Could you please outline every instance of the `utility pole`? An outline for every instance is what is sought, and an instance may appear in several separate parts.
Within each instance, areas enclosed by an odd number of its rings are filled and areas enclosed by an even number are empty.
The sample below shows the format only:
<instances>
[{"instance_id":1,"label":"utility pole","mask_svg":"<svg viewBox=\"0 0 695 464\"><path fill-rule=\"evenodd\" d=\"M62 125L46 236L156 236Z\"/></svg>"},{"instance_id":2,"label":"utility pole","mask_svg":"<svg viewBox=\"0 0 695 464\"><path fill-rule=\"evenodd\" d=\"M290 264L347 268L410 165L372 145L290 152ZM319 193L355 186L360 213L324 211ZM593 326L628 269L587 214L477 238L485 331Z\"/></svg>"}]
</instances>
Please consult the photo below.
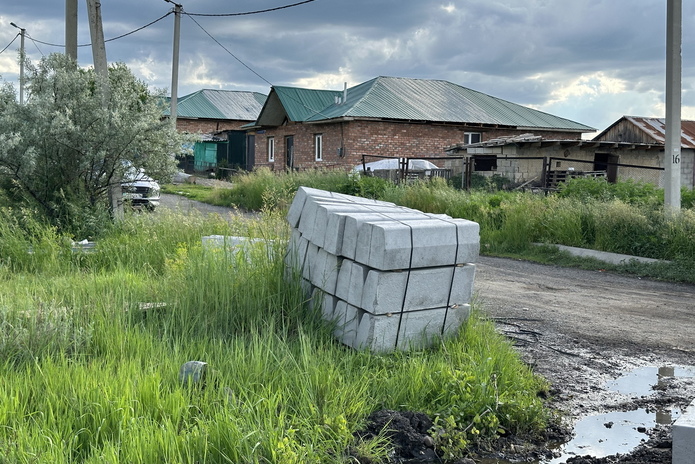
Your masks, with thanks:
<instances>
[{"instance_id":1,"label":"utility pole","mask_svg":"<svg viewBox=\"0 0 695 464\"><path fill-rule=\"evenodd\" d=\"M92 44L92 50L94 66L101 92L102 102L105 108L108 108L108 104L110 93L108 74L108 68L106 56L101 13L101 4L99 0L86 0L90 26L90 33ZM109 196L112 213L116 221L121 221L124 217L122 188L120 183L120 179L112 179L109 189ZM109 160L115 163L116 160Z\"/></svg>"},{"instance_id":2,"label":"utility pole","mask_svg":"<svg viewBox=\"0 0 695 464\"><path fill-rule=\"evenodd\" d=\"M171 97L170 106L170 120L176 129L177 115L177 104L179 56L180 30L180 19L183 8L181 4L176 3L171 0L165 0L166 2L174 4L174 27L173 46L172 69Z\"/></svg>"},{"instance_id":3,"label":"utility pole","mask_svg":"<svg viewBox=\"0 0 695 464\"><path fill-rule=\"evenodd\" d=\"M76 61L77 61L77 49L78 21L78 4L77 0L65 0L65 33L66 55Z\"/></svg>"},{"instance_id":4,"label":"utility pole","mask_svg":"<svg viewBox=\"0 0 695 464\"><path fill-rule=\"evenodd\" d=\"M19 79L20 95L20 105L24 105L24 100L25 62L25 41L26 29L18 27L14 22L9 23L14 27L20 30L20 75Z\"/></svg>"},{"instance_id":5,"label":"utility pole","mask_svg":"<svg viewBox=\"0 0 695 464\"><path fill-rule=\"evenodd\" d=\"M667 0L666 88L666 130L664 162L665 172L665 209L667 213L681 210L681 197L680 193L681 179L681 108L682 58L681 48L682 40L682 0Z\"/></svg>"}]
</instances>

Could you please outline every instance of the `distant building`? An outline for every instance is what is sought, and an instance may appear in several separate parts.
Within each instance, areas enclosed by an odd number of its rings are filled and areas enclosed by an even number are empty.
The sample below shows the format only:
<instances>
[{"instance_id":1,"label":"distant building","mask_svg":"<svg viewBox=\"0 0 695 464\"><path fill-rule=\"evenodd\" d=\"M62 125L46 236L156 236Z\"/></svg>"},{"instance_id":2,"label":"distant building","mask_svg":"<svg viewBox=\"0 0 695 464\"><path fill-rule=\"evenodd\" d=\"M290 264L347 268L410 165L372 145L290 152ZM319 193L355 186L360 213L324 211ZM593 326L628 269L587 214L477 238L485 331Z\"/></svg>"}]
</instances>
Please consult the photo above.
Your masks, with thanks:
<instances>
[{"instance_id":1,"label":"distant building","mask_svg":"<svg viewBox=\"0 0 695 464\"><path fill-rule=\"evenodd\" d=\"M467 175L475 174L489 177L496 174L505 177L515 184L527 183L551 189L568 177L604 177L610 182L629 179L651 183L659 187L664 187L665 119L624 116L591 140L566 139L550 137L535 133L501 137L473 144L456 144L447 148L449 155L465 155L467 163L463 165ZM683 121L681 141L681 186L692 189L695 184L695 121Z\"/></svg>"},{"instance_id":2,"label":"distant building","mask_svg":"<svg viewBox=\"0 0 695 464\"><path fill-rule=\"evenodd\" d=\"M347 168L361 163L363 155L420 158L445 156L445 148L457 144L479 143L505 136L512 136L531 132L546 137L580 140L583 133L594 132L594 128L566 119L503 100L442 80L379 77L342 91L317 90L278 86L273 87L256 121L249 126L249 142L248 165L265 166L276 169Z\"/></svg>"},{"instance_id":3,"label":"distant building","mask_svg":"<svg viewBox=\"0 0 695 464\"><path fill-rule=\"evenodd\" d=\"M181 132L200 134L201 138L194 148L194 155L180 164L186 171L205 171L214 170L220 167L226 168L250 169L254 166L247 163L248 146L246 131L243 126L255 121L260 113L267 96L263 94L251 92L204 89L179 98L177 105L177 116L176 127ZM167 109L165 116L170 114Z\"/></svg>"}]
</instances>

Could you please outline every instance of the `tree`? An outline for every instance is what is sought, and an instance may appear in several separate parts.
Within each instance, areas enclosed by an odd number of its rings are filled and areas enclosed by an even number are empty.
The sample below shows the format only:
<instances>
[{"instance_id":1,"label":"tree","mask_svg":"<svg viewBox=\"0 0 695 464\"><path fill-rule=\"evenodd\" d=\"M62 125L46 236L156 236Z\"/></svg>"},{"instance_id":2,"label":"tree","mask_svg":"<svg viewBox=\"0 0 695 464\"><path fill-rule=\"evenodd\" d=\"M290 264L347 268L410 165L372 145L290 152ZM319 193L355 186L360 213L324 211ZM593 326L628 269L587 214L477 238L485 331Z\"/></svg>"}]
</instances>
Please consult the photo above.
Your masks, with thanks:
<instances>
[{"instance_id":1,"label":"tree","mask_svg":"<svg viewBox=\"0 0 695 464\"><path fill-rule=\"evenodd\" d=\"M110 66L108 74L110 91L105 104L100 92L99 79L93 69L80 69L74 61L62 54L54 54L42 59L36 67L28 63L27 84L28 95L25 106L17 103L13 87L5 82L0 89L0 188L17 204L34 209L62 231L77 236L95 233L109 212L109 187L120 182L128 162L138 168L144 168L153 178L168 180L175 171L175 156L181 152L185 139L162 115L166 101L163 94L150 92L144 82L137 80L123 63Z\"/></svg>"}]
</instances>

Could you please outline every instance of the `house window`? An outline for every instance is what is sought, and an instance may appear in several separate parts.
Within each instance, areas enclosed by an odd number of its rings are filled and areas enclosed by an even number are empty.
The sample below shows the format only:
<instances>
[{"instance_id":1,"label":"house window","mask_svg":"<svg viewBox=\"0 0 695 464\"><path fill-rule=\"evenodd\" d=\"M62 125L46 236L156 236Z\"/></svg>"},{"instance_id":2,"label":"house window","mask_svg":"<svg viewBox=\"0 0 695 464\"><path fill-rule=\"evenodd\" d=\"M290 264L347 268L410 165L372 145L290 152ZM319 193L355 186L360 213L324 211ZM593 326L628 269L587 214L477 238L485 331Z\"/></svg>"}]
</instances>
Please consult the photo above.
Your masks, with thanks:
<instances>
[{"instance_id":1,"label":"house window","mask_svg":"<svg viewBox=\"0 0 695 464\"><path fill-rule=\"evenodd\" d=\"M464 134L464 144L467 145L471 144L480 143L482 140L482 134L480 133L467 132L465 133Z\"/></svg>"},{"instance_id":2,"label":"house window","mask_svg":"<svg viewBox=\"0 0 695 464\"><path fill-rule=\"evenodd\" d=\"M323 159L323 151L322 134L315 134L314 138L315 146L315 161L322 161Z\"/></svg>"},{"instance_id":3,"label":"house window","mask_svg":"<svg viewBox=\"0 0 695 464\"><path fill-rule=\"evenodd\" d=\"M274 162L275 160L275 142L274 137L269 137L268 136L267 141L268 162Z\"/></svg>"}]
</instances>

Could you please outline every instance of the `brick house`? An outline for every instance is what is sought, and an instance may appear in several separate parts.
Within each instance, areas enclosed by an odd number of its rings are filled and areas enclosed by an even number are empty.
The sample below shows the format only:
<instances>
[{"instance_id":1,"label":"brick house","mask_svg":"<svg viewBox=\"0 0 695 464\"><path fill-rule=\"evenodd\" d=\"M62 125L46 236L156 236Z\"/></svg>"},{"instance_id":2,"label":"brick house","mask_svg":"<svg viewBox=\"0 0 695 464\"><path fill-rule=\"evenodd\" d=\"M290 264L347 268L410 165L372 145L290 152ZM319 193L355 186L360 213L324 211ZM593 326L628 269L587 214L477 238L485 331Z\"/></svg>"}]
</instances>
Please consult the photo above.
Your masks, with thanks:
<instances>
[{"instance_id":1,"label":"brick house","mask_svg":"<svg viewBox=\"0 0 695 464\"><path fill-rule=\"evenodd\" d=\"M398 157L444 157L446 147L463 142L473 143L508 135L516 135L529 132L560 138L580 139L583 133L596 131L591 127L493 97L446 81L387 77L379 77L340 91L319 90L273 86L256 122L249 126L249 159L254 167L266 166L275 169L348 168L361 163L363 155Z\"/></svg>"},{"instance_id":2,"label":"brick house","mask_svg":"<svg viewBox=\"0 0 695 464\"><path fill-rule=\"evenodd\" d=\"M176 127L179 132L200 134L201 138L195 145L193 157L184 161L181 167L188 171L203 171L217 168L218 165L233 166L249 169L246 163L247 143L246 130L242 127L255 121L263 107L267 96L254 92L250 92L204 89L178 98ZM169 116L169 110L165 110L165 117Z\"/></svg>"}]
</instances>

